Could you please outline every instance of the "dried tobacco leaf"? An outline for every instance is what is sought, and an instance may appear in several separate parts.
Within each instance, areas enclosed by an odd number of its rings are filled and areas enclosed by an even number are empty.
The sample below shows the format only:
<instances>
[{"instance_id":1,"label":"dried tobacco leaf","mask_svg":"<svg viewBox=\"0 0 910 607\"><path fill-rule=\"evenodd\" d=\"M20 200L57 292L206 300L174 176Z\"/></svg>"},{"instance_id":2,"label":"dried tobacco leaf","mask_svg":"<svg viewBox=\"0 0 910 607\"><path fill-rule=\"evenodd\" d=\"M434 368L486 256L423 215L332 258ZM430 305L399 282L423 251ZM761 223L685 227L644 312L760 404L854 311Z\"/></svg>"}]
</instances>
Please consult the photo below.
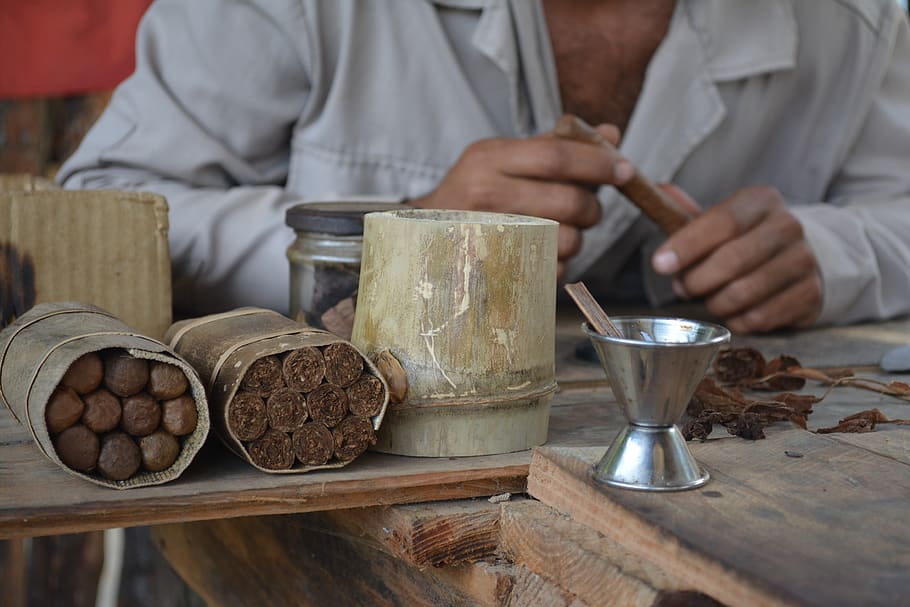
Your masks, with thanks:
<instances>
[{"instance_id":1,"label":"dried tobacco leaf","mask_svg":"<svg viewBox=\"0 0 910 607\"><path fill-rule=\"evenodd\" d=\"M802 367L796 359L790 356L781 355L768 362L764 369L764 375L767 376L766 384L768 389L790 391L803 389L805 383L805 379L800 377L795 377L788 374L791 369Z\"/></svg>"},{"instance_id":2,"label":"dried tobacco leaf","mask_svg":"<svg viewBox=\"0 0 910 607\"><path fill-rule=\"evenodd\" d=\"M704 417L691 418L685 422L681 429L682 434L687 441L695 439L705 441L711 433L713 429L713 424L709 415Z\"/></svg>"},{"instance_id":3,"label":"dried tobacco leaf","mask_svg":"<svg viewBox=\"0 0 910 607\"><path fill-rule=\"evenodd\" d=\"M873 431L877 423L886 423L890 421L878 408L874 409L866 410L851 415L840 420L837 426L819 429L815 432L821 434L836 433L863 433Z\"/></svg>"},{"instance_id":4,"label":"dried tobacco leaf","mask_svg":"<svg viewBox=\"0 0 910 607\"><path fill-rule=\"evenodd\" d=\"M714 361L713 368L718 379L725 383L736 383L744 379L758 378L764 375L765 359L759 351L751 348L735 348L720 351Z\"/></svg>"},{"instance_id":5,"label":"dried tobacco leaf","mask_svg":"<svg viewBox=\"0 0 910 607\"><path fill-rule=\"evenodd\" d=\"M772 422L770 422L759 415L754 413L743 413L740 417L724 425L730 434L750 440L757 440L766 438L763 429Z\"/></svg>"},{"instance_id":6,"label":"dried tobacco leaf","mask_svg":"<svg viewBox=\"0 0 910 607\"><path fill-rule=\"evenodd\" d=\"M821 398L810 395L799 395L791 393L780 393L771 400L747 400L739 390L719 386L712 380L707 378L700 382L687 409L690 419L683 425L682 432L687 440L698 439L705 440L715 424L723 425L730 433L751 440L764 438L764 428L778 421L790 421L805 429L807 428L807 417L813 406Z\"/></svg>"}]
</instances>

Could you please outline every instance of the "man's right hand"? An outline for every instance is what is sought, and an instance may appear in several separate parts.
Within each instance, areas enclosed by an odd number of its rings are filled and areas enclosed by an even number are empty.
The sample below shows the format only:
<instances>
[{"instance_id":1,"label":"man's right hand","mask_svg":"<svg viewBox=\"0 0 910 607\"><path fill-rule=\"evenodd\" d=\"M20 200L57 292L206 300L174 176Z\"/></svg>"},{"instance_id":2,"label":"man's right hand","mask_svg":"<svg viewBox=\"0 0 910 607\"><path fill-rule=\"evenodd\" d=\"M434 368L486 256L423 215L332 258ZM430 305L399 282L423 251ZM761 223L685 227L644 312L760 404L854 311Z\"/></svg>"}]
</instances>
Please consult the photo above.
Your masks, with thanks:
<instances>
[{"instance_id":1,"label":"man's right hand","mask_svg":"<svg viewBox=\"0 0 910 607\"><path fill-rule=\"evenodd\" d=\"M470 145L435 190L423 197L411 200L410 204L423 208L454 209L525 214L554 220L560 223L558 245L558 276L562 279L566 261L580 250L582 239L581 231L594 225L600 220L601 208L594 192L599 185L623 185L634 173L633 166L614 149L542 135L527 139L496 138L478 141ZM597 130L615 146L619 139L619 129L610 125L601 125Z\"/></svg>"}]
</instances>

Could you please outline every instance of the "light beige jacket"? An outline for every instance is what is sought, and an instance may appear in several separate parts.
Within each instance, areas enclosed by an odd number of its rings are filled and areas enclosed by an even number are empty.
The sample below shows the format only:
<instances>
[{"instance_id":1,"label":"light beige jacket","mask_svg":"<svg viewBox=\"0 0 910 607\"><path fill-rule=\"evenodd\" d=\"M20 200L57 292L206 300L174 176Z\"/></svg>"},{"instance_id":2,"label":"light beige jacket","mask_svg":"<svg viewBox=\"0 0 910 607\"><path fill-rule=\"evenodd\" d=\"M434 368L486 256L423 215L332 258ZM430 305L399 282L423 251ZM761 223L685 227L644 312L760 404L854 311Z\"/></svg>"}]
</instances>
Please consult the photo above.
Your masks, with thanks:
<instances>
[{"instance_id":1,"label":"light beige jacket","mask_svg":"<svg viewBox=\"0 0 910 607\"><path fill-rule=\"evenodd\" d=\"M526 136L550 129L561 111L555 70L540 0L157 0L140 25L136 73L118 89L109 108L59 175L68 188L140 188L165 193L171 206L170 235L177 304L202 312L249 304L287 309L289 273L284 251L294 235L284 224L284 210L293 203L352 194L421 195L434 188L470 141L493 136ZM668 34L650 64L643 89L621 149L652 180L676 182L704 206L715 204L745 185L775 185L793 205L819 261L824 282L823 322L846 322L910 312L910 37L907 20L891 0L679 0ZM603 221L585 234L583 249L570 266L572 276L603 282L614 274L635 247L653 248L661 239L635 209L609 188L602 188ZM668 294L666 283L647 272L646 283L654 301Z\"/></svg>"}]
</instances>

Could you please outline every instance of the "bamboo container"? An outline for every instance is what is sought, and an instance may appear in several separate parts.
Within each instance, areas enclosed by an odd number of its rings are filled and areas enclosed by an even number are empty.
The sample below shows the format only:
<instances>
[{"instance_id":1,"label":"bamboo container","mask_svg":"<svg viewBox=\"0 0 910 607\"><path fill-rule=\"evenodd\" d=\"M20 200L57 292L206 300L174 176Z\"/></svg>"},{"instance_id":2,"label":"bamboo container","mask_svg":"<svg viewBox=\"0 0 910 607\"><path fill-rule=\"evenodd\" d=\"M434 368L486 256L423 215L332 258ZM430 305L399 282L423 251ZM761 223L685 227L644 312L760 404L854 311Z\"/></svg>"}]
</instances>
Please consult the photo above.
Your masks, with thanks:
<instances>
[{"instance_id":1,"label":"bamboo container","mask_svg":"<svg viewBox=\"0 0 910 607\"><path fill-rule=\"evenodd\" d=\"M401 363L408 376L409 390L404 402L390 406L374 450L414 456L460 456L502 453L527 449L546 441L550 403L556 388L554 367L557 240L557 222L518 215L455 211L403 210L368 214L365 218L364 249L352 342L370 357L386 347Z\"/></svg>"},{"instance_id":2,"label":"bamboo container","mask_svg":"<svg viewBox=\"0 0 910 607\"><path fill-rule=\"evenodd\" d=\"M0 399L19 422L28 428L40 450L52 461L74 475L99 485L120 489L157 485L177 478L187 467L206 439L209 429L209 414L204 388L195 370L161 342L140 334L106 311L87 304L67 302L39 304L24 314L0 333ZM133 357L166 363L178 367L184 374L189 384L189 393L195 402L197 419L195 429L181 440L182 444L177 460L164 470L153 472L141 471L126 480L109 480L93 473L84 473L71 469L62 462L55 449L45 416L47 405L52 394L71 365L84 354L109 349L123 349Z\"/></svg>"}]
</instances>

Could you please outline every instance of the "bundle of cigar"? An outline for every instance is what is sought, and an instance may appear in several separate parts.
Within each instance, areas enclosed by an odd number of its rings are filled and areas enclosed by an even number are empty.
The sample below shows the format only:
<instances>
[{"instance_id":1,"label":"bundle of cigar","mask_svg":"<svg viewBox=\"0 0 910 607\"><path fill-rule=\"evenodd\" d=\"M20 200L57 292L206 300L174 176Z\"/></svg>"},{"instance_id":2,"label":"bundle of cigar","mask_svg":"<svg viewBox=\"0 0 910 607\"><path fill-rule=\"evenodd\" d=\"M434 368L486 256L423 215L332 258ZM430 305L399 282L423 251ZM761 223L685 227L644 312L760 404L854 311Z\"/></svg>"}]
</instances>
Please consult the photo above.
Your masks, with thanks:
<instances>
[{"instance_id":1,"label":"bundle of cigar","mask_svg":"<svg viewBox=\"0 0 910 607\"><path fill-rule=\"evenodd\" d=\"M185 372L175 365L133 357L123 349L112 348L83 354L67 370L48 401L45 411L46 425L58 457L68 467L79 472L97 474L112 481L125 481L141 471L160 472L172 466L180 455L183 438L192 434L197 426L197 409Z\"/></svg>"},{"instance_id":2,"label":"bundle of cigar","mask_svg":"<svg viewBox=\"0 0 910 607\"><path fill-rule=\"evenodd\" d=\"M352 346L344 341L321 346L305 346L283 353L259 358L250 365L242 379L238 390L227 406L226 422L233 435L242 442L252 462L266 470L289 470L297 460L305 466L322 466L332 461L349 462L361 454L376 441L372 418L380 413L386 400L386 386L365 366L363 356Z\"/></svg>"}]
</instances>

